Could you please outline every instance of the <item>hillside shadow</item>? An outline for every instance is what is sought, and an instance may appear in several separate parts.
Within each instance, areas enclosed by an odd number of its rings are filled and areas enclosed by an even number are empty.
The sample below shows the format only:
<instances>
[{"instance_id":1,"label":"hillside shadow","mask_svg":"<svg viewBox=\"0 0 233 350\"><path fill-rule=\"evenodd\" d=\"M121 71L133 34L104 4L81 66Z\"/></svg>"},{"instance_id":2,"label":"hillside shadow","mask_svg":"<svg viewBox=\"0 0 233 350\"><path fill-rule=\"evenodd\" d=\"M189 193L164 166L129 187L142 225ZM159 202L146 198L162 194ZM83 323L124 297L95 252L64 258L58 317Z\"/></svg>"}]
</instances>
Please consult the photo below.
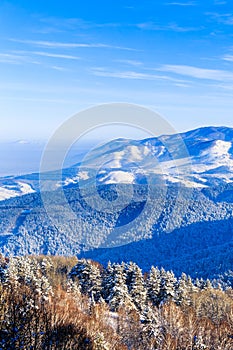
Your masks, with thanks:
<instances>
[{"instance_id":1,"label":"hillside shadow","mask_svg":"<svg viewBox=\"0 0 233 350\"><path fill-rule=\"evenodd\" d=\"M113 248L97 249L87 252L82 252L79 256L96 260L105 265L110 261L118 262L127 261L133 261L139 265L144 271L148 271L152 265L166 268L168 270L172 270L177 274L184 272L194 277L213 277L229 269L232 269L233 263L233 219L227 219L229 220L210 221L195 223L175 230L170 233L162 233L158 236L155 232L152 239L148 239Z\"/></svg>"}]
</instances>

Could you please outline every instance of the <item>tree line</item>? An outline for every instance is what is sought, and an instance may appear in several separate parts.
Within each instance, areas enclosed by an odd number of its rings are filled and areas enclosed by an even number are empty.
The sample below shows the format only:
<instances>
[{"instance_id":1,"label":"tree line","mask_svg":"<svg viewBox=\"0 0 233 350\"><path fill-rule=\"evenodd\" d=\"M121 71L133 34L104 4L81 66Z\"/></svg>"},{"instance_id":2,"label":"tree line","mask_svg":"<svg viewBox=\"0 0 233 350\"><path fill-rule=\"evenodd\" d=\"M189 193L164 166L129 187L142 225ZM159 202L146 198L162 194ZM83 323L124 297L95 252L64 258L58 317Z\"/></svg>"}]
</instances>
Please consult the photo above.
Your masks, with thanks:
<instances>
[{"instance_id":1,"label":"tree line","mask_svg":"<svg viewBox=\"0 0 233 350\"><path fill-rule=\"evenodd\" d=\"M135 263L110 263L105 267L94 261L82 259L61 257L30 256L5 258L1 256L0 264L0 349L6 350L21 349L54 349L133 350L185 350L220 349L229 350L233 348L233 289L229 286L223 288L217 281L199 279L193 280L184 273L177 278L172 271L167 271L162 268L152 267L148 273L144 273Z\"/></svg>"}]
</instances>

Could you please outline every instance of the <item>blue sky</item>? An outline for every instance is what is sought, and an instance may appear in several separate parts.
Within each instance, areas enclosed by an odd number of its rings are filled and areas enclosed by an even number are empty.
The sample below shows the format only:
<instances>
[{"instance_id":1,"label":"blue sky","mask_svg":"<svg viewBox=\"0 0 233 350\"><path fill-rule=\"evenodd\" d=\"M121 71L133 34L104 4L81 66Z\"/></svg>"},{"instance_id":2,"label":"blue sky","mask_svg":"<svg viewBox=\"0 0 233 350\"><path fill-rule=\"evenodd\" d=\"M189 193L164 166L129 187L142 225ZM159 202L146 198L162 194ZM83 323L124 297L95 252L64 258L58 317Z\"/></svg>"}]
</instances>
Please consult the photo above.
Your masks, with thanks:
<instances>
[{"instance_id":1,"label":"blue sky","mask_svg":"<svg viewBox=\"0 0 233 350\"><path fill-rule=\"evenodd\" d=\"M150 108L160 113L179 131L190 129L204 125L233 125L233 1L215 0L162 0L74 1L39 1L17 0L7 1L1 0L0 7L0 101L1 124L0 139L48 138L58 126L70 116L85 108L108 102L127 102L139 104Z\"/></svg>"}]
</instances>

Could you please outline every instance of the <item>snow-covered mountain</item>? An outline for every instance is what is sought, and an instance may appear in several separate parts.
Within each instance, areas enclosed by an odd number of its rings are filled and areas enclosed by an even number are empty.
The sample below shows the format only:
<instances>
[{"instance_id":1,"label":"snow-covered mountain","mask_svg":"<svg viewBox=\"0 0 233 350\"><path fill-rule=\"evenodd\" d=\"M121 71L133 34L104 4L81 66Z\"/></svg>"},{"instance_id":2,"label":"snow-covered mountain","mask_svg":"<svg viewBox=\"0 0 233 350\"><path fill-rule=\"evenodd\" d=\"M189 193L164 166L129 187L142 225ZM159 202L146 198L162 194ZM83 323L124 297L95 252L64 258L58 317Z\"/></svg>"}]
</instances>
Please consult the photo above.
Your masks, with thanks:
<instances>
[{"instance_id":1,"label":"snow-covered mountain","mask_svg":"<svg viewBox=\"0 0 233 350\"><path fill-rule=\"evenodd\" d=\"M4 179L0 180L0 201L10 198L20 196L26 194L35 192L31 185L23 181L14 180L8 179L10 180Z\"/></svg>"},{"instance_id":2,"label":"snow-covered mountain","mask_svg":"<svg viewBox=\"0 0 233 350\"><path fill-rule=\"evenodd\" d=\"M179 273L184 271L194 276L212 277L232 269L233 234L233 129L221 127L207 127L185 133L141 140L132 140L122 139L114 140L95 149L86 156L83 161L63 170L61 179L57 171L41 174L42 178L52 184L47 192L39 193L39 173L1 179L0 188L5 197L15 197L0 201L0 252L7 254L61 254L68 255L81 254L104 263L111 261L133 260L146 270L151 264L163 266ZM65 191L60 191L62 185Z\"/></svg>"},{"instance_id":3,"label":"snow-covered mountain","mask_svg":"<svg viewBox=\"0 0 233 350\"><path fill-rule=\"evenodd\" d=\"M140 140L117 139L102 145L90 151L81 162L63 170L63 175L62 179L58 178L56 172L54 172L54 190L59 186L73 186L79 182L79 185L92 183L107 184L112 184L119 183L123 184L144 183L164 183L168 184L179 183L187 187L198 188L205 188L210 186L233 182L233 129L225 127L204 127L184 133L171 135L165 135L155 138L151 138ZM15 177L0 178L0 200L6 199L39 190L39 174L28 175Z\"/></svg>"},{"instance_id":4,"label":"snow-covered mountain","mask_svg":"<svg viewBox=\"0 0 233 350\"><path fill-rule=\"evenodd\" d=\"M72 177L67 176L63 181L63 185L79 182L97 181L102 184L127 183L134 183L146 181L151 183L164 182L168 184L178 182L187 187L202 188L222 183L229 183L233 182L233 129L224 127L206 127L180 134L170 135L142 140L137 140L117 139L103 145L92 151L83 159L82 163L76 164L77 173Z\"/></svg>"}]
</instances>

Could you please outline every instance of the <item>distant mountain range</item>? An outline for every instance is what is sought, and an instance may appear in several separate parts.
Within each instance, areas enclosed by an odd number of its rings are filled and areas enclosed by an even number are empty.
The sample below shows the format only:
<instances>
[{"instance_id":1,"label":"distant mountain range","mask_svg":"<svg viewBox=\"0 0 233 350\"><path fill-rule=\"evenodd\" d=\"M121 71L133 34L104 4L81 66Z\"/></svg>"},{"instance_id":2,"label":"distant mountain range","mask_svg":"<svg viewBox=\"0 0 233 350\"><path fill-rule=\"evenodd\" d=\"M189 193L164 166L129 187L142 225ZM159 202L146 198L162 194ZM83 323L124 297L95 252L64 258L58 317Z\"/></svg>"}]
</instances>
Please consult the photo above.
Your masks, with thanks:
<instances>
[{"instance_id":1,"label":"distant mountain range","mask_svg":"<svg viewBox=\"0 0 233 350\"><path fill-rule=\"evenodd\" d=\"M233 182L233 129L225 127L205 127L184 133L140 140L117 139L103 145L93 150L84 158L82 162L74 165L69 168L64 169L62 181L58 183L54 182L54 188L60 185L65 186L77 184L83 184L95 181L102 184L106 184L123 183L127 184L138 183L146 183L149 175L151 183L166 182L166 184L176 183L180 183L186 187L199 188L204 188ZM0 200L38 191L39 187L38 180L40 179L38 174L31 175L4 177L0 179Z\"/></svg>"},{"instance_id":2,"label":"distant mountain range","mask_svg":"<svg viewBox=\"0 0 233 350\"><path fill-rule=\"evenodd\" d=\"M138 183L139 173L143 173L145 178L149 175L152 182L164 181L169 184L179 182L187 187L202 188L223 183L229 183L233 181L233 129L224 127L206 127L180 134L164 136L137 141L121 139L115 140L102 146L97 149L81 164L81 168L85 171L84 175L86 180L91 177L88 170L93 168L96 164L101 165L101 169L97 175L99 182L104 184L121 183ZM67 183L72 179L66 178Z\"/></svg>"},{"instance_id":3,"label":"distant mountain range","mask_svg":"<svg viewBox=\"0 0 233 350\"><path fill-rule=\"evenodd\" d=\"M61 177L58 170L40 175L43 181L50 180L51 186L41 198L38 173L21 176L0 178L0 251L5 254L51 254L78 255L92 258L106 264L110 260L119 262L123 260L133 260L146 270L153 264L172 269L177 273L186 272L195 277L217 277L226 274L232 269L233 235L233 129L225 127L206 127L184 133L141 140L116 139L91 151L81 162L63 170ZM42 200L45 195L54 216L54 221L49 215ZM105 210L99 210L97 196L107 203ZM119 195L127 204L122 210L117 200ZM59 191L63 188L64 198L59 197ZM67 210L64 200L69 204L71 210Z\"/></svg>"}]
</instances>

